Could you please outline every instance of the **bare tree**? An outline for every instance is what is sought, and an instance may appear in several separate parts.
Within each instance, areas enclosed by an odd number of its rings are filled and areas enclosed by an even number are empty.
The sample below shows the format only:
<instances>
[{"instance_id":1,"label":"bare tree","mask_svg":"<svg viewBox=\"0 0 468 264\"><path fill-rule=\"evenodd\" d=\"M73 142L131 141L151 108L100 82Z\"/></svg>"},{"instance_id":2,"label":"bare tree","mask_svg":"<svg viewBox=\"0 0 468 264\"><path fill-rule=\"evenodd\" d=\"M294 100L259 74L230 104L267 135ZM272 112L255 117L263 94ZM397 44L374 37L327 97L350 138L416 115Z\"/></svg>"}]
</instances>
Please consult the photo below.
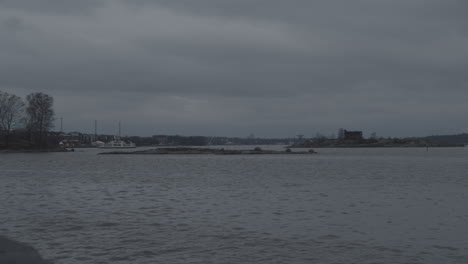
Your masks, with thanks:
<instances>
[{"instance_id":1,"label":"bare tree","mask_svg":"<svg viewBox=\"0 0 468 264\"><path fill-rule=\"evenodd\" d=\"M1 91L0 92L0 131L4 131L3 122L3 118L5 114L4 114L6 111L6 104L8 93Z\"/></svg>"},{"instance_id":2,"label":"bare tree","mask_svg":"<svg viewBox=\"0 0 468 264\"><path fill-rule=\"evenodd\" d=\"M43 93L33 93L28 95L26 99L27 101L26 116L27 114L27 128L30 132L31 136L37 137L39 145L46 145L47 132L53 127L54 123L53 97Z\"/></svg>"},{"instance_id":3,"label":"bare tree","mask_svg":"<svg viewBox=\"0 0 468 264\"><path fill-rule=\"evenodd\" d=\"M21 98L15 95L0 91L0 129L5 135L5 146L8 147L9 143L9 138L12 130L16 128L23 123L24 102Z\"/></svg>"},{"instance_id":4,"label":"bare tree","mask_svg":"<svg viewBox=\"0 0 468 264\"><path fill-rule=\"evenodd\" d=\"M3 119L6 111L6 105L8 94L8 93L1 91L0 92L0 131L4 131L3 123Z\"/></svg>"}]
</instances>

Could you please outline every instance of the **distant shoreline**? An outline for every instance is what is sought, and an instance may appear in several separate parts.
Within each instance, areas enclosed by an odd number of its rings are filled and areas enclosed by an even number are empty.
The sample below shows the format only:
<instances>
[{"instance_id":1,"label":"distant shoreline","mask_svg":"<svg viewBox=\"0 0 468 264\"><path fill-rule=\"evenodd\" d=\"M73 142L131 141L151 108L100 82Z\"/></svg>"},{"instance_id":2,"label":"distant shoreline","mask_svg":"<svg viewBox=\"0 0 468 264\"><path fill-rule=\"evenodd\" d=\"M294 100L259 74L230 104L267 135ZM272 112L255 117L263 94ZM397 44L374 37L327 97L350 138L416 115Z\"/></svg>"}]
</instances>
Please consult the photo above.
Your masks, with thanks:
<instances>
[{"instance_id":1,"label":"distant shoreline","mask_svg":"<svg viewBox=\"0 0 468 264\"><path fill-rule=\"evenodd\" d=\"M456 147L465 147L465 144L453 144L441 142L431 142L403 140L396 139L371 140L332 140L326 139L319 141L307 141L287 146L287 148L433 148Z\"/></svg>"},{"instance_id":2,"label":"distant shoreline","mask_svg":"<svg viewBox=\"0 0 468 264\"><path fill-rule=\"evenodd\" d=\"M8 153L47 153L64 152L68 152L70 151L64 148L40 148L36 149L32 148L30 149L0 149L0 154L3 153L7 154Z\"/></svg>"},{"instance_id":3,"label":"distant shoreline","mask_svg":"<svg viewBox=\"0 0 468 264\"><path fill-rule=\"evenodd\" d=\"M292 154L297 155L304 154L308 155L313 154L317 154L317 152L310 150L308 151L294 152L289 149L284 150L286 151L267 150L263 150L258 147L254 149L250 150L238 150L228 149L220 148L222 149L203 148L177 147L175 148L159 148L147 150L131 151L116 151L100 153L98 154L103 155L198 155L202 154L223 155L264 155L268 154L273 155L284 154L288 155Z\"/></svg>"},{"instance_id":4,"label":"distant shoreline","mask_svg":"<svg viewBox=\"0 0 468 264\"><path fill-rule=\"evenodd\" d=\"M362 145L346 145L326 146L321 146L317 145L311 146L302 146L290 145L292 146L287 146L287 148L460 148L467 147L464 145L449 145L429 146L415 146L411 145L391 146L382 146Z\"/></svg>"}]
</instances>

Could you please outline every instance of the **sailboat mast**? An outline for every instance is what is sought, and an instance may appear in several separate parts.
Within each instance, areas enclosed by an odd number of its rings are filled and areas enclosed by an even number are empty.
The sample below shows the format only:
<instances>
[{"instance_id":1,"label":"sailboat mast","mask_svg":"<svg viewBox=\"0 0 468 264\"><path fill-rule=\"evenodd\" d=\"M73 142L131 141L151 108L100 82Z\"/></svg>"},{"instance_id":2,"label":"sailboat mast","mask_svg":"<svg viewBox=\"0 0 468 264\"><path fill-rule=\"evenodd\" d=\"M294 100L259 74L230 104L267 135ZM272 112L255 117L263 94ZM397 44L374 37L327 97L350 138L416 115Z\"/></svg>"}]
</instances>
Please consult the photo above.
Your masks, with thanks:
<instances>
[{"instance_id":1,"label":"sailboat mast","mask_svg":"<svg viewBox=\"0 0 468 264\"><path fill-rule=\"evenodd\" d=\"M97 141L98 140L97 137L98 139L97 134L97 120L95 120L94 123L94 139L95 137L94 141Z\"/></svg>"},{"instance_id":2,"label":"sailboat mast","mask_svg":"<svg viewBox=\"0 0 468 264\"><path fill-rule=\"evenodd\" d=\"M121 135L121 121L119 121L119 135L118 133L120 139Z\"/></svg>"}]
</instances>

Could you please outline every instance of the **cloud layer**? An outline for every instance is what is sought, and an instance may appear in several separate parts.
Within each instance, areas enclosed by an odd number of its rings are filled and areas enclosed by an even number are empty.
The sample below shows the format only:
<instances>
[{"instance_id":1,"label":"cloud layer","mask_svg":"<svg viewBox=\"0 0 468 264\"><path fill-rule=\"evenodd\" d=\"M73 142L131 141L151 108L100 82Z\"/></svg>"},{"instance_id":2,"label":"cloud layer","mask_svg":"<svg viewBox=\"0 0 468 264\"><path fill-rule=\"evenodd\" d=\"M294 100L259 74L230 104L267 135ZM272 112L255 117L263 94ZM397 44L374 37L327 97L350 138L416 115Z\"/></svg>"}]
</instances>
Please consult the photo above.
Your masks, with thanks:
<instances>
[{"instance_id":1,"label":"cloud layer","mask_svg":"<svg viewBox=\"0 0 468 264\"><path fill-rule=\"evenodd\" d=\"M123 120L127 134L148 135L162 133L245 136L252 132L260 136L290 136L301 133L311 136L317 132L332 133L341 127L365 130L387 136L422 135L440 133L456 133L468 130L467 110L468 86L468 4L461 0L397 0L393 1L375 0L282 1L278 0L204 0L192 1L106 0L94 1L50 0L39 3L31 0L0 0L0 89L23 95L33 91L44 91L56 97L56 113L64 118L67 130L92 131L93 119L99 119L103 132L113 133L115 120Z\"/></svg>"}]
</instances>

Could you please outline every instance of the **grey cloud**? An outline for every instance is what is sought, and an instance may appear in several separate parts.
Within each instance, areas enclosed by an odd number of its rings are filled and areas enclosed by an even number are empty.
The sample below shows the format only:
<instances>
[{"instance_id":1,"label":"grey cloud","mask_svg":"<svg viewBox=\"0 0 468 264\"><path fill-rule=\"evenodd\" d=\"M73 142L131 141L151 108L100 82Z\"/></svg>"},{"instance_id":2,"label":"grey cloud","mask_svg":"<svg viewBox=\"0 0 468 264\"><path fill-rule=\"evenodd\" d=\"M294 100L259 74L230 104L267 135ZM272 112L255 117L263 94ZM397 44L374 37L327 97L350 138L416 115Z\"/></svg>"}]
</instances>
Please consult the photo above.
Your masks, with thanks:
<instances>
[{"instance_id":1,"label":"grey cloud","mask_svg":"<svg viewBox=\"0 0 468 264\"><path fill-rule=\"evenodd\" d=\"M33 0L0 0L0 7L24 11L44 13L47 14L84 14L89 12L93 10L98 7L101 7L105 2L105 0L78 0L80 1L72 0L43 0L39 1Z\"/></svg>"},{"instance_id":2,"label":"grey cloud","mask_svg":"<svg viewBox=\"0 0 468 264\"><path fill-rule=\"evenodd\" d=\"M463 123L457 112L468 109L456 102L460 98L467 99L468 39L467 1L417 0L413 1L355 0L308 1L244 0L150 1L146 0L58 1L14 1L0 0L0 89L46 90L62 99L59 111L76 116L75 125L94 116L104 119L118 114L133 122L132 127L139 127L135 133L154 129L138 123L139 116L190 131L189 125L204 124L207 134L222 125L231 128L224 131L246 131L255 126L260 133L275 135L270 128L288 126L311 131L322 127L329 130L348 124L376 130L372 124L379 124L380 130L403 134L388 126L399 126L395 120L387 124L380 119L399 120L408 124L412 121L438 118L433 123L446 125L446 120ZM94 104L80 115L74 114L79 106L69 106L74 98ZM407 134L422 133L428 129L411 127ZM284 135L287 129L277 128L276 135ZM440 109L440 115L434 115L434 109ZM134 98L134 103L124 98ZM405 118L402 110L409 113Z\"/></svg>"}]
</instances>

